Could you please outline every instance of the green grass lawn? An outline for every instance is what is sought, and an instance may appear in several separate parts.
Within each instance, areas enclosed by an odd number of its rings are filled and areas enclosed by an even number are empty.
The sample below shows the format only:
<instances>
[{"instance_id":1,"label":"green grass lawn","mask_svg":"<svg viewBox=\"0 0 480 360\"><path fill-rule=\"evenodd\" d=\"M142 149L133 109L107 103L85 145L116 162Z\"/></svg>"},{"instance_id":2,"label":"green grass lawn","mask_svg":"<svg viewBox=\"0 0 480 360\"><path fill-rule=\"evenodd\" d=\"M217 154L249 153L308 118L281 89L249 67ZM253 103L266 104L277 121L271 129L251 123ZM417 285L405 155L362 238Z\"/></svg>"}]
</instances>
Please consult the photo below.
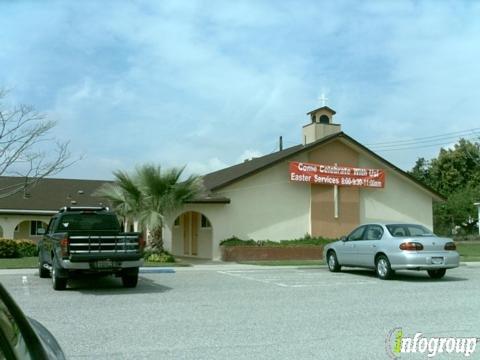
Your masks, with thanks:
<instances>
[{"instance_id":1,"label":"green grass lawn","mask_svg":"<svg viewBox=\"0 0 480 360\"><path fill-rule=\"evenodd\" d=\"M10 269L31 268L37 268L38 266L38 257L24 257L24 258L2 259L0 259L0 269Z\"/></svg>"},{"instance_id":2,"label":"green grass lawn","mask_svg":"<svg viewBox=\"0 0 480 360\"><path fill-rule=\"evenodd\" d=\"M480 261L480 243L476 242L474 243L457 243L457 251L460 253L461 257L461 261Z\"/></svg>"}]
</instances>

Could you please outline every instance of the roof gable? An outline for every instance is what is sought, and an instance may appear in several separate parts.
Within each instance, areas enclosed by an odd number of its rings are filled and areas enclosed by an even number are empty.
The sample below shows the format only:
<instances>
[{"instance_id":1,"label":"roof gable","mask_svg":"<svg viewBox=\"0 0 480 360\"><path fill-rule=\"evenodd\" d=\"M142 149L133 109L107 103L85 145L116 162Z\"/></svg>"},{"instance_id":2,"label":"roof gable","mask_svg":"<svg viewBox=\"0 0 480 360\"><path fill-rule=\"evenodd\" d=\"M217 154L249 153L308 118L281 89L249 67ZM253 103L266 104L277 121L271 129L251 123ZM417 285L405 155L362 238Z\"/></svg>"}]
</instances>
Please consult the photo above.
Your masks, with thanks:
<instances>
[{"instance_id":1,"label":"roof gable","mask_svg":"<svg viewBox=\"0 0 480 360\"><path fill-rule=\"evenodd\" d=\"M212 191L218 190L228 185L241 180L245 178L305 151L310 151L315 148L326 144L336 139L341 139L359 149L383 164L387 167L421 187L425 191L431 194L437 200L446 200L443 196L418 180L411 175L389 162L360 143L343 132L339 132L305 145L299 145L280 151L244 162L230 167L207 174L203 176L204 184L207 190Z\"/></svg>"}]
</instances>

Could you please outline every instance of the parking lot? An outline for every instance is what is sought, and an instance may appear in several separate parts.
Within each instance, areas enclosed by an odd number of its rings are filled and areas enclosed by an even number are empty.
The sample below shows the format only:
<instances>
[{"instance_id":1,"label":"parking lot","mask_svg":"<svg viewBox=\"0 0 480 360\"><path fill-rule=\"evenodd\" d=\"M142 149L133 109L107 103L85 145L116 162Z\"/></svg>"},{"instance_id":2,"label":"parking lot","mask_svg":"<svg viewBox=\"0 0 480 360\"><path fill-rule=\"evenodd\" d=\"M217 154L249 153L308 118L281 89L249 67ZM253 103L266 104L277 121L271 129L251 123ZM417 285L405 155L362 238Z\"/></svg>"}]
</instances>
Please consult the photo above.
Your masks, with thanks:
<instances>
[{"instance_id":1,"label":"parking lot","mask_svg":"<svg viewBox=\"0 0 480 360\"><path fill-rule=\"evenodd\" d=\"M480 266L464 266L447 272L447 276L441 280L432 280L423 272L402 272L392 281L379 281L373 273L365 270L351 270L330 274L325 267L311 268L288 268L238 267L225 265L175 269L159 273L142 273L137 289L123 289L119 279L111 278L73 280L68 290L61 292L52 291L49 279L41 279L32 271L14 271L0 275L0 279L26 313L46 325L57 338L69 358L100 359L367 359L387 359L386 338L390 330L401 327L406 335L421 332L426 336L480 336ZM463 358L463 355L449 355L448 358ZM480 358L479 350L471 358Z\"/></svg>"}]
</instances>

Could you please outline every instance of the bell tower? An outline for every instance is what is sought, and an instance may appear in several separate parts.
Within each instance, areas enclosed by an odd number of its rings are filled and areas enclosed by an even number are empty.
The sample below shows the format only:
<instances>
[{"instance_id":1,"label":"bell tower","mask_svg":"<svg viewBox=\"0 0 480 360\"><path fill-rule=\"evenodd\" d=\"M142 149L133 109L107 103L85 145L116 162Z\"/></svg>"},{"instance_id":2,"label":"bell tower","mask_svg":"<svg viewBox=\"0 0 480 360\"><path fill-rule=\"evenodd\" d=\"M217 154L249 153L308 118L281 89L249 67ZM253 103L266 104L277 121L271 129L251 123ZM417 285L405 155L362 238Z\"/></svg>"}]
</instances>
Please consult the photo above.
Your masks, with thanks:
<instances>
[{"instance_id":1,"label":"bell tower","mask_svg":"<svg viewBox=\"0 0 480 360\"><path fill-rule=\"evenodd\" d=\"M309 112L307 114L310 118L311 122L303 127L303 136L302 143L305 145L321 139L321 138L337 133L341 131L341 124L333 124L333 117L336 113L335 111L327 106L323 106L319 108Z\"/></svg>"}]
</instances>

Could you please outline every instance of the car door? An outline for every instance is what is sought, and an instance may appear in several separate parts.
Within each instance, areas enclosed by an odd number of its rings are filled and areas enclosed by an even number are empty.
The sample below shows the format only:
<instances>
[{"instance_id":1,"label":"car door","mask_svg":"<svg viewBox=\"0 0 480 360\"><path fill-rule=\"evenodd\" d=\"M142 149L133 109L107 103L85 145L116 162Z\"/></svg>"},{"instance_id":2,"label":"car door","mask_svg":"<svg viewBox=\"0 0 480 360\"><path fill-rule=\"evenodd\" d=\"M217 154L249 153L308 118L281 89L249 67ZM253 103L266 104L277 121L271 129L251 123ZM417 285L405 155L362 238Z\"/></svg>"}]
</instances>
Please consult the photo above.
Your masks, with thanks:
<instances>
[{"instance_id":1,"label":"car door","mask_svg":"<svg viewBox=\"0 0 480 360\"><path fill-rule=\"evenodd\" d=\"M363 239L358 241L356 248L358 253L358 257L359 265L363 267L375 267L375 256L379 242L382 238L384 233L383 229L380 225L372 224L368 225L363 235Z\"/></svg>"},{"instance_id":2,"label":"car door","mask_svg":"<svg viewBox=\"0 0 480 360\"><path fill-rule=\"evenodd\" d=\"M339 247L338 256L339 263L343 265L359 266L358 252L357 247L358 243L363 239L363 235L366 229L366 225L362 225L351 232L342 243Z\"/></svg>"}]
</instances>

